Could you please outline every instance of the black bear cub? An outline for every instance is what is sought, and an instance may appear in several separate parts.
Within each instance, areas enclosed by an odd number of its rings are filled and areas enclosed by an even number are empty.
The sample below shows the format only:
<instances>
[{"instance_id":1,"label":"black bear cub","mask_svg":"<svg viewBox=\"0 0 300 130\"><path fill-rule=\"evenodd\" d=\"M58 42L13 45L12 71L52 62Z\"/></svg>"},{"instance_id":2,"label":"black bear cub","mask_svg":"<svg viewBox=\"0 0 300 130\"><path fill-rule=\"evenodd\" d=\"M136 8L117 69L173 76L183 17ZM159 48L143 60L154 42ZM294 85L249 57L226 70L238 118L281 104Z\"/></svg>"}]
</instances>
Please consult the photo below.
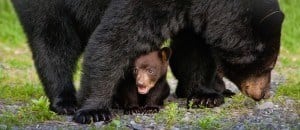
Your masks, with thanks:
<instances>
[{"instance_id":1,"label":"black bear cub","mask_svg":"<svg viewBox=\"0 0 300 130\"><path fill-rule=\"evenodd\" d=\"M164 101L168 96L170 92L169 86L166 80L166 76L169 63L169 59L171 54L170 48L165 47L161 49L153 51L149 53L140 56L136 59L132 68L132 74L131 78L126 79L118 88L117 92L114 96L114 105L124 109L124 114L143 113L154 113L159 111L160 106L162 106Z\"/></svg>"}]
</instances>

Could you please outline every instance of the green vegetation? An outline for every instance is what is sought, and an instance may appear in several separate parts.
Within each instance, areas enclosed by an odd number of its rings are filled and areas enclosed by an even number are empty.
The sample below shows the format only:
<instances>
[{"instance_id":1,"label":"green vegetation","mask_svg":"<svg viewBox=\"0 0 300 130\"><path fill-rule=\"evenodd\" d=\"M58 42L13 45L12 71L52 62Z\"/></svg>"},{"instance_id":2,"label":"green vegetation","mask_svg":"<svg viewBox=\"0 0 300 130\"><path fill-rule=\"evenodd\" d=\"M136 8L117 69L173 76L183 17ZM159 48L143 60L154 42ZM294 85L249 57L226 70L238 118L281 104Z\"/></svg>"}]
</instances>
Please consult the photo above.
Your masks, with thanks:
<instances>
[{"instance_id":1,"label":"green vegetation","mask_svg":"<svg viewBox=\"0 0 300 130\"><path fill-rule=\"evenodd\" d=\"M112 120L109 124L106 125L102 128L100 129L109 130L115 130L119 128L121 128L121 122L119 121L121 120L116 119ZM124 128L122 128L122 129L126 129Z\"/></svg>"},{"instance_id":2,"label":"green vegetation","mask_svg":"<svg viewBox=\"0 0 300 130\"><path fill-rule=\"evenodd\" d=\"M295 99L300 100L300 51L299 47L300 43L300 23L299 25L300 17L300 10L298 6L299 4L300 6L300 1L298 0L279 0L282 9L285 14L285 20L283 24L282 36L281 39L282 45L281 52L278 63L276 67L276 70L283 74L287 79L286 83L283 84L278 90L276 94L279 96L285 95Z\"/></svg>"},{"instance_id":3,"label":"green vegetation","mask_svg":"<svg viewBox=\"0 0 300 130\"><path fill-rule=\"evenodd\" d=\"M9 129L11 125L12 126L29 124L51 120L60 120L59 116L49 110L49 103L43 92L42 87L37 76L34 68L33 63L29 49L25 43L26 39L21 26L11 4L9 0L0 0L0 67L0 105L2 106L0 110L0 124L4 124L8 126Z\"/></svg>"},{"instance_id":4,"label":"green vegetation","mask_svg":"<svg viewBox=\"0 0 300 130\"><path fill-rule=\"evenodd\" d=\"M13 12L13 7L9 0L0 0L0 29L1 27L0 36L0 44L1 42L14 44L23 43L25 42L25 36L22 29L20 25L17 17L14 11Z\"/></svg>"},{"instance_id":5,"label":"green vegetation","mask_svg":"<svg viewBox=\"0 0 300 130\"><path fill-rule=\"evenodd\" d=\"M53 112L48 110L49 104L49 102L47 98L42 96L38 99L32 99L30 103L24 106L20 106L22 107L18 108L18 111L14 111L8 110L2 111L2 115L0 117L0 124L5 124L9 126L18 125L31 124L37 122L41 122L49 120L60 120L60 118Z\"/></svg>"},{"instance_id":6,"label":"green vegetation","mask_svg":"<svg viewBox=\"0 0 300 130\"><path fill-rule=\"evenodd\" d=\"M0 0L0 85L0 125L4 124L8 126L29 124L46 121L47 120L60 120L60 116L55 115L54 113L48 110L49 103L45 97L43 97L44 93L33 64L30 51L26 44L26 39L20 24L9 0ZM293 99L297 102L295 107L299 115L300 113L300 51L299 47L300 43L300 10L298 6L300 5L300 0L279 0L282 9L285 14L285 19L282 32L282 43L280 55L275 70L286 77L286 82L280 86L276 94L276 98L280 102L282 96L286 96ZM215 112L211 109L207 109L187 110L192 114L195 112L200 113L204 113L204 115L195 120L192 120L191 124L206 129L216 129L221 127L219 120L228 114L237 111L241 112L246 111L246 107L253 108L255 102L241 94L238 94L230 100L226 99L230 105L225 107L226 110ZM184 115L187 111L184 107L180 107L175 103L170 103L161 111L155 115L155 121L163 123L165 121L169 128L179 122L183 122ZM119 128L122 124L117 118L103 128L106 129L112 129ZM78 70L74 78L76 86L78 86L80 77L80 73ZM166 41L165 45L168 47L169 41ZM11 106L15 106L14 105L18 106L11 110ZM79 64L78 68L81 68Z\"/></svg>"},{"instance_id":7,"label":"green vegetation","mask_svg":"<svg viewBox=\"0 0 300 130\"><path fill-rule=\"evenodd\" d=\"M155 115L155 119L157 123L158 122L165 123L167 126L169 128L175 124L175 123L180 121L181 120L183 116L183 112L179 110L181 109L179 108L177 103L169 103L169 104L165 106L165 109L160 111L159 113Z\"/></svg>"},{"instance_id":8,"label":"green vegetation","mask_svg":"<svg viewBox=\"0 0 300 130\"><path fill-rule=\"evenodd\" d=\"M198 121L198 125L203 129L216 129L220 127L220 125L217 120L219 117L219 115L215 115L213 116L207 116L203 118L202 118Z\"/></svg>"},{"instance_id":9,"label":"green vegetation","mask_svg":"<svg viewBox=\"0 0 300 130\"><path fill-rule=\"evenodd\" d=\"M35 86L31 84L25 84L21 86L2 86L1 85L0 90L2 94L0 95L0 99L4 99L6 103L12 104L16 102L30 102L32 98L38 98L42 96L43 95L42 90L43 89L39 86Z\"/></svg>"}]
</instances>

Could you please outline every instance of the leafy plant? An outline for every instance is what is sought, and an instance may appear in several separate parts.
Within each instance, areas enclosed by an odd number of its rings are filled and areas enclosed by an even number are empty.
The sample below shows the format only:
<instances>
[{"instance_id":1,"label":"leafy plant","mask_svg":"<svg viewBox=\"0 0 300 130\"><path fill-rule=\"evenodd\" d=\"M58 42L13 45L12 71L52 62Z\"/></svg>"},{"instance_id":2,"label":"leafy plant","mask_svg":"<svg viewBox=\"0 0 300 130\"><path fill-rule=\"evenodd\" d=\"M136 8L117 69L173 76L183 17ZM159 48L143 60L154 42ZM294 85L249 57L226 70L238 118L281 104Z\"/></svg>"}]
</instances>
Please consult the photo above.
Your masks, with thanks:
<instances>
[{"instance_id":1,"label":"leafy plant","mask_svg":"<svg viewBox=\"0 0 300 130\"><path fill-rule=\"evenodd\" d=\"M183 115L184 114L180 111L177 103L173 103L173 102L165 106L165 109L161 111L155 115L155 120L158 122L162 122L166 124L168 128L169 128L174 125L174 124L182 119Z\"/></svg>"},{"instance_id":2,"label":"leafy plant","mask_svg":"<svg viewBox=\"0 0 300 130\"><path fill-rule=\"evenodd\" d=\"M53 112L48 109L49 107L49 102L47 98L43 96L38 99L32 99L31 103L28 104L24 106L22 106L17 110L17 114L12 111L7 110L3 112L3 113L0 117L0 123L2 124L6 124L10 126L15 125L21 125L30 124L38 122L40 122L48 120L58 120L62 119Z\"/></svg>"},{"instance_id":3,"label":"leafy plant","mask_svg":"<svg viewBox=\"0 0 300 130\"><path fill-rule=\"evenodd\" d=\"M121 127L121 122L118 116L117 119L112 120L112 121L103 127L102 129L107 130L115 130L120 128L121 129L126 129Z\"/></svg>"},{"instance_id":4,"label":"leafy plant","mask_svg":"<svg viewBox=\"0 0 300 130\"><path fill-rule=\"evenodd\" d=\"M218 122L219 117L218 119L217 116L211 115L213 116L205 116L205 117L198 120L198 125L203 129L215 129L220 127L220 124Z\"/></svg>"}]
</instances>

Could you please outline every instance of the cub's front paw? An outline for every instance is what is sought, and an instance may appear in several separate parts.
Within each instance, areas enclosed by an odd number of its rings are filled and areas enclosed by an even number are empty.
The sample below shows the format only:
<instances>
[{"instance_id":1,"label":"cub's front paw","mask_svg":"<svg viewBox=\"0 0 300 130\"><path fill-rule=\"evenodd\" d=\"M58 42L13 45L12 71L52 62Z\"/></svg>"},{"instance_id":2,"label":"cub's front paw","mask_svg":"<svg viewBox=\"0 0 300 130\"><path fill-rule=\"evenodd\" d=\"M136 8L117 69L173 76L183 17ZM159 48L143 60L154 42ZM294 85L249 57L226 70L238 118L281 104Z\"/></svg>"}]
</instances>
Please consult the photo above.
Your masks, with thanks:
<instances>
[{"instance_id":1,"label":"cub's front paw","mask_svg":"<svg viewBox=\"0 0 300 130\"><path fill-rule=\"evenodd\" d=\"M204 93L206 94L202 94L195 97L193 97L189 99L188 100L188 108L192 107L193 108L200 108L198 107L202 106L206 107L211 108L219 106L224 103L224 98L221 94L215 93Z\"/></svg>"},{"instance_id":2,"label":"cub's front paw","mask_svg":"<svg viewBox=\"0 0 300 130\"><path fill-rule=\"evenodd\" d=\"M149 114L158 113L160 109L159 106L154 106L150 105L152 106L145 106L143 109L142 113L147 114Z\"/></svg>"},{"instance_id":3,"label":"cub's front paw","mask_svg":"<svg viewBox=\"0 0 300 130\"><path fill-rule=\"evenodd\" d=\"M70 115L74 114L77 109L77 104L75 96L74 98L57 98L52 102L50 104L50 110L56 112L58 114L63 114Z\"/></svg>"},{"instance_id":4,"label":"cub's front paw","mask_svg":"<svg viewBox=\"0 0 300 130\"><path fill-rule=\"evenodd\" d=\"M133 107L128 107L124 108L124 114L129 115L131 115L137 113L141 113L141 108L137 106Z\"/></svg>"},{"instance_id":5,"label":"cub's front paw","mask_svg":"<svg viewBox=\"0 0 300 130\"><path fill-rule=\"evenodd\" d=\"M107 109L80 109L82 110L78 110L75 114L73 118L74 121L78 123L85 124L89 124L93 122L97 122L102 121L108 122L111 121L112 117L112 116L109 110Z\"/></svg>"}]
</instances>

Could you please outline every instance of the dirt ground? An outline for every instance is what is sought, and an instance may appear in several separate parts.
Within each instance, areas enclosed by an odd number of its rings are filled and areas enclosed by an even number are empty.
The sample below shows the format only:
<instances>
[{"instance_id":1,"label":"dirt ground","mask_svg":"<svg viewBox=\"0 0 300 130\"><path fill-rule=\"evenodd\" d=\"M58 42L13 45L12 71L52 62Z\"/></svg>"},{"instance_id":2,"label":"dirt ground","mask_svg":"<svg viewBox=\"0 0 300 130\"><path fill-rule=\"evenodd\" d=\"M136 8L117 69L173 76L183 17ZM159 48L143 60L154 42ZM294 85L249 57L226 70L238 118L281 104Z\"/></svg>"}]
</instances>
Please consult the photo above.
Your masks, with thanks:
<instances>
[{"instance_id":1,"label":"dirt ground","mask_svg":"<svg viewBox=\"0 0 300 130\"><path fill-rule=\"evenodd\" d=\"M120 129L170 129L174 130L185 129L231 129L235 130L254 129L264 129L279 130L283 129L287 130L300 129L300 117L297 111L299 106L295 106L296 101L283 96L281 103L271 100L256 102L249 98L241 103L243 107L239 109L233 108L230 107L234 101L230 98L226 99L226 103L219 107L208 110L221 115L224 109L230 109L226 111L225 116L217 116L216 122L214 119L216 117L212 117L213 121L209 120L199 123L198 119L210 117L205 111L197 109L185 109L185 99L177 99L171 94L167 101L170 102L177 102L179 105L179 110L183 114L181 119L175 121L171 126L166 122L161 122L156 119L155 115L152 114L148 115L139 114L131 115L123 115L121 110L113 110L119 118L109 125L103 122L98 122L88 125L83 125L72 122L72 116L63 116L64 121L49 121L22 127L13 127L12 129L41 130L48 130L73 129L77 130L88 129L102 129L100 128L116 129L116 127ZM278 85L285 81L284 77L274 73L272 74L271 89L272 94L276 93ZM225 79L226 87L236 93L240 93L239 91L232 83ZM177 82L174 78L168 81L170 82L173 92ZM0 125L0 129L7 128L5 125ZM4 106L0 104L0 108ZM11 106L12 108L17 106Z\"/></svg>"}]
</instances>

